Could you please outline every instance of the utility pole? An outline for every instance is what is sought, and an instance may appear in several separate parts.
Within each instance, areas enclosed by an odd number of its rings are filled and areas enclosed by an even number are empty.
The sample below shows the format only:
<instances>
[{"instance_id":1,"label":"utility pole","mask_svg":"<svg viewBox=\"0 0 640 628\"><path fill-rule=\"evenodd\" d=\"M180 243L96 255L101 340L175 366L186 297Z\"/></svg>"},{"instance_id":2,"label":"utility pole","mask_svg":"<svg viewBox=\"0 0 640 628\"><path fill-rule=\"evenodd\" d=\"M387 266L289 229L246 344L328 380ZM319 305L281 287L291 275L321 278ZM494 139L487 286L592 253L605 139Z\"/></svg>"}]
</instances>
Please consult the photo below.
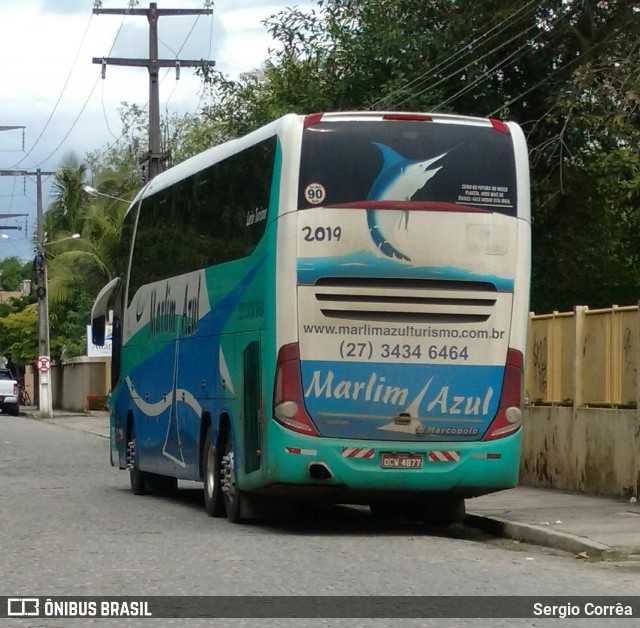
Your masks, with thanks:
<instances>
[{"instance_id":1,"label":"utility pole","mask_svg":"<svg viewBox=\"0 0 640 628\"><path fill-rule=\"evenodd\" d=\"M113 9L93 8L93 14L128 15L146 16L149 23L149 59L115 58L113 57L93 58L93 64L102 64L102 77L105 78L107 64L125 66L147 67L149 72L149 150L143 161L148 161L148 179L152 179L163 170L163 166L167 157L162 151L160 124L159 87L159 68L164 67L176 67L176 79L179 79L180 67L211 67L215 65L215 61L197 60L158 59L158 20L160 16L209 15L213 13L213 9L157 9L157 3L152 2L148 9Z\"/></svg>"},{"instance_id":2,"label":"utility pole","mask_svg":"<svg viewBox=\"0 0 640 628\"><path fill-rule=\"evenodd\" d=\"M41 416L51 417L53 415L50 370L49 326L47 286L47 272L45 254L45 240L43 216L42 191L42 176L53 176L56 172L46 172L36 169L35 171L15 170L0 170L0 176L36 176L36 205L37 215L35 267L37 278L37 287L36 292L38 300L38 355L39 383L38 408Z\"/></svg>"},{"instance_id":3,"label":"utility pole","mask_svg":"<svg viewBox=\"0 0 640 628\"><path fill-rule=\"evenodd\" d=\"M42 196L42 170L36 169L36 193L37 221L36 238L37 242L36 263L36 269L37 285L36 292L38 300L38 344L39 348L38 355L39 385L39 410L41 414L49 417L53 415L50 369L50 351L48 297L48 281L45 251L45 241Z\"/></svg>"}]
</instances>

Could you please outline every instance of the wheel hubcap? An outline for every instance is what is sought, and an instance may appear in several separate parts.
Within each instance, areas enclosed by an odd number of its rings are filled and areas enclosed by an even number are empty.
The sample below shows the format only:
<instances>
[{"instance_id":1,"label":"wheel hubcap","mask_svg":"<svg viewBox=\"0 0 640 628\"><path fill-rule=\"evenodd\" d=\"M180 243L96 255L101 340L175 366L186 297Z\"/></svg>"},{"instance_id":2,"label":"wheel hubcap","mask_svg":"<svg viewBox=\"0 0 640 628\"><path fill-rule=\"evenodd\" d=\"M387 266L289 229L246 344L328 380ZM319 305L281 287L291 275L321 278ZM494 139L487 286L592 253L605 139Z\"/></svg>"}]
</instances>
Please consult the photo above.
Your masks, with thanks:
<instances>
[{"instance_id":1,"label":"wheel hubcap","mask_svg":"<svg viewBox=\"0 0 640 628\"><path fill-rule=\"evenodd\" d=\"M221 477L221 486L222 490L228 498L232 499L235 494L234 458L233 451L229 451L222 459Z\"/></svg>"},{"instance_id":2,"label":"wheel hubcap","mask_svg":"<svg viewBox=\"0 0 640 628\"><path fill-rule=\"evenodd\" d=\"M128 443L127 447L126 460L128 470L134 469L135 453L135 442L136 441L132 440Z\"/></svg>"},{"instance_id":3,"label":"wheel hubcap","mask_svg":"<svg viewBox=\"0 0 640 628\"><path fill-rule=\"evenodd\" d=\"M209 447L207 455L207 482L206 482L208 494L211 496L213 496L215 489L215 475L214 462L213 447Z\"/></svg>"}]
</instances>

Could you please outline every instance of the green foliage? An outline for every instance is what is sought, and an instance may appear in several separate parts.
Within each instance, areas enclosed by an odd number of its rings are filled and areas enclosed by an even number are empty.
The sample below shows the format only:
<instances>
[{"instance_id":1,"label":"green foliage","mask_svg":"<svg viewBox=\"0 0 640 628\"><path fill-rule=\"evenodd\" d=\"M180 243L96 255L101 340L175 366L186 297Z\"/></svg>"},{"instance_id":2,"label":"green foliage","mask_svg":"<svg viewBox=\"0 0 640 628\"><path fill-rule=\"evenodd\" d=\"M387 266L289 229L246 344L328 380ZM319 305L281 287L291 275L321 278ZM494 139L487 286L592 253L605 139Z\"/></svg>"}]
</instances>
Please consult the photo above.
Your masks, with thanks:
<instances>
[{"instance_id":1,"label":"green foliage","mask_svg":"<svg viewBox=\"0 0 640 628\"><path fill-rule=\"evenodd\" d=\"M84 203L84 193L82 187L85 182L87 166L74 155L69 155L64 159L53 180L53 199L44 216L44 227L47 241L52 242L58 234L65 233L71 234L82 232L83 216L82 210Z\"/></svg>"},{"instance_id":2,"label":"green foliage","mask_svg":"<svg viewBox=\"0 0 640 628\"><path fill-rule=\"evenodd\" d=\"M68 302L51 304L49 309L50 331L50 348L51 356L55 359L63 359L82 355L86 355L86 327L90 322L90 314L94 296L87 293L76 293Z\"/></svg>"},{"instance_id":3,"label":"green foliage","mask_svg":"<svg viewBox=\"0 0 640 628\"><path fill-rule=\"evenodd\" d=\"M545 111L531 126L529 138L532 156L534 201L534 252L532 304L539 311L571 309L574 304L585 304L594 307L636 303L640 295L640 210L639 202L640 162L637 143L640 105L640 76L637 71L640 55L636 44L640 33L640 15L628 2L581 2L580 10L573 13L567 28L566 45L576 61L565 80L552 83L553 92Z\"/></svg>"},{"instance_id":4,"label":"green foliage","mask_svg":"<svg viewBox=\"0 0 640 628\"><path fill-rule=\"evenodd\" d=\"M146 181L146 163L145 158L148 154L148 112L136 104L123 102L119 110L122 127L122 132L118 141L105 150L93 151L87 155L86 160L96 186L103 192L118 196L108 189L114 186L121 191L138 190ZM211 141L209 127L199 127L197 116L191 114L173 115L161 118L161 132L167 157L166 166L178 163L216 143Z\"/></svg>"},{"instance_id":5,"label":"green foliage","mask_svg":"<svg viewBox=\"0 0 640 628\"><path fill-rule=\"evenodd\" d=\"M14 292L20 290L20 284L23 278L23 271L24 265L18 257L8 257L0 261L0 290L11 292Z\"/></svg>"},{"instance_id":6,"label":"green foliage","mask_svg":"<svg viewBox=\"0 0 640 628\"><path fill-rule=\"evenodd\" d=\"M36 331L37 313L37 304L31 304L23 308L0 317L0 355L10 356L14 364L22 364L33 363L37 357L37 335Z\"/></svg>"}]
</instances>

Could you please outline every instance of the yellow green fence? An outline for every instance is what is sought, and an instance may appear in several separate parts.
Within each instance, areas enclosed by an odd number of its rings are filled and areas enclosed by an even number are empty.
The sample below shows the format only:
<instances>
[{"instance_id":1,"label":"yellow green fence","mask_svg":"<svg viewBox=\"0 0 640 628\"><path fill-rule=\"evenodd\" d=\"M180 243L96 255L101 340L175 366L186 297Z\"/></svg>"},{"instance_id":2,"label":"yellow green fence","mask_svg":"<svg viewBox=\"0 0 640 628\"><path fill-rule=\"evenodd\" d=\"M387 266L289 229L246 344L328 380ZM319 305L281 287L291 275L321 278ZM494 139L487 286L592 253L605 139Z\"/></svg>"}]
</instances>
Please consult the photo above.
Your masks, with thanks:
<instances>
[{"instance_id":1,"label":"yellow green fence","mask_svg":"<svg viewBox=\"0 0 640 628\"><path fill-rule=\"evenodd\" d=\"M604 309L590 310L585 306L576 306L573 312L554 313L542 315L530 314L525 380L526 402L531 405L560 405L604 407L637 407L638 396L640 389L638 382L640 315L638 306L614 307Z\"/></svg>"}]
</instances>

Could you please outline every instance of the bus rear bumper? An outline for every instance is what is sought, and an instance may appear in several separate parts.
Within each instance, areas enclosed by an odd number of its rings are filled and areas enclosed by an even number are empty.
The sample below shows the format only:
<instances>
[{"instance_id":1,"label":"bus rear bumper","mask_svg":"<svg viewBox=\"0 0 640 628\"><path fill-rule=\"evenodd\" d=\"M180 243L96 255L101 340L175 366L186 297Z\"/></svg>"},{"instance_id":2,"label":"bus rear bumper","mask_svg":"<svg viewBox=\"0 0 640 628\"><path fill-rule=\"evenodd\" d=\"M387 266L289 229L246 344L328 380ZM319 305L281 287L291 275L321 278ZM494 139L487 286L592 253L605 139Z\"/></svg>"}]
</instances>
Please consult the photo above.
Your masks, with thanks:
<instances>
[{"instance_id":1,"label":"bus rear bumper","mask_svg":"<svg viewBox=\"0 0 640 628\"><path fill-rule=\"evenodd\" d=\"M512 435L491 441L410 443L381 441L348 441L341 439L321 439L286 433L282 446L284 450L277 457L279 462L267 469L267 484L281 486L289 485L294 494L304 487L315 493L372 493L394 495L431 492L452 492L464 497L472 497L516 486L518 479L521 429ZM313 490L324 486L325 491ZM405 464L416 466L392 466Z\"/></svg>"}]
</instances>

